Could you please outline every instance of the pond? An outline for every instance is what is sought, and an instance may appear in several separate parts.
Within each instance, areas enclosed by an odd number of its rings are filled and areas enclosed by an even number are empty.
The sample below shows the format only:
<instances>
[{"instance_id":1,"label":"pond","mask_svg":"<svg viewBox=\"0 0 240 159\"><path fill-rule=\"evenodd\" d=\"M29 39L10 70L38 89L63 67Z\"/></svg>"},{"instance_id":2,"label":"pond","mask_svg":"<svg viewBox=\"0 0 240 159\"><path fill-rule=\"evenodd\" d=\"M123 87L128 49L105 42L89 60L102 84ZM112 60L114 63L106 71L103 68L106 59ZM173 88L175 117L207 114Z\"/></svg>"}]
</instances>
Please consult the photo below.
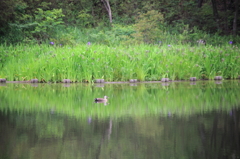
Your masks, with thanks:
<instances>
[{"instance_id":1,"label":"pond","mask_svg":"<svg viewBox=\"0 0 240 159\"><path fill-rule=\"evenodd\" d=\"M211 159L230 158L240 158L240 80L234 81L210 81L154 83L96 84L44 84L10 83L0 84L0 158L17 159L44 159L48 158L55 159L90 159L94 158L103 159L113 158L118 159L176 159L180 158L189 159L200 159L207 158ZM108 102L98 103L94 103L94 98L108 95Z\"/></svg>"}]
</instances>

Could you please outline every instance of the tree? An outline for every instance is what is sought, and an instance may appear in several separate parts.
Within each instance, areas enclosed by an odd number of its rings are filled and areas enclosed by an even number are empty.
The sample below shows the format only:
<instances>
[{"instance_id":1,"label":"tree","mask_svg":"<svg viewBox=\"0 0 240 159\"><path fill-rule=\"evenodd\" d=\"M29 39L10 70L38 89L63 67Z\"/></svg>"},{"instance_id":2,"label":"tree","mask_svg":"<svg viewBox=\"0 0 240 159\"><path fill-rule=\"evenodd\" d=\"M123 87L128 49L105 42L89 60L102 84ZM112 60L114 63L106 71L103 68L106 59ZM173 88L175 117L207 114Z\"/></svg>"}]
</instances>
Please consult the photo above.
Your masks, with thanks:
<instances>
[{"instance_id":1,"label":"tree","mask_svg":"<svg viewBox=\"0 0 240 159\"><path fill-rule=\"evenodd\" d=\"M202 6L203 0L198 0L198 8L201 8Z\"/></svg>"},{"instance_id":2,"label":"tree","mask_svg":"<svg viewBox=\"0 0 240 159\"><path fill-rule=\"evenodd\" d=\"M213 14L215 21L219 32L219 14L218 13L216 0L211 0L212 4Z\"/></svg>"},{"instance_id":3,"label":"tree","mask_svg":"<svg viewBox=\"0 0 240 159\"><path fill-rule=\"evenodd\" d=\"M237 24L238 12L239 4L239 0L235 0L235 10L233 24L233 35L236 36L237 34Z\"/></svg>"},{"instance_id":4,"label":"tree","mask_svg":"<svg viewBox=\"0 0 240 159\"><path fill-rule=\"evenodd\" d=\"M109 2L109 0L101 0L103 3L108 13L109 17L110 23L112 23L112 15L111 8Z\"/></svg>"},{"instance_id":5,"label":"tree","mask_svg":"<svg viewBox=\"0 0 240 159\"><path fill-rule=\"evenodd\" d=\"M227 8L227 4L226 0L223 0L223 5L224 17L223 15L224 19L224 26L223 24L224 28L224 33L227 34L229 29L228 28L228 15Z\"/></svg>"}]
</instances>

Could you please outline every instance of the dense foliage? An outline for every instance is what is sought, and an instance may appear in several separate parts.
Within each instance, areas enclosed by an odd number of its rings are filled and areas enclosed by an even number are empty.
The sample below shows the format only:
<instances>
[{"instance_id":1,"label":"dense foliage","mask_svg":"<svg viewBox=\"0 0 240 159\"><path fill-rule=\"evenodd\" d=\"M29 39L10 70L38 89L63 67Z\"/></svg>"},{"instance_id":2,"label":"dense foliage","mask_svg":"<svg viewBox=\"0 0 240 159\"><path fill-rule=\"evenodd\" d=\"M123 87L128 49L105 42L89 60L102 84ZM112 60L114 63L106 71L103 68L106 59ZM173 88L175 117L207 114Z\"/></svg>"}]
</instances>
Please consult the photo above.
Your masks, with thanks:
<instances>
[{"instance_id":1,"label":"dense foliage","mask_svg":"<svg viewBox=\"0 0 240 159\"><path fill-rule=\"evenodd\" d=\"M160 1L154 0L145 1L135 0L122 1L112 0L61 0L63 1L55 0L2 0L0 3L0 30L1 42L14 43L23 42L42 43L50 40L51 41L68 44L91 41L106 44L110 41L115 44L119 44L119 41L123 42L140 43L156 43L159 41L164 41L166 34L170 34L172 38L182 43L195 43L198 38L207 38L208 34L227 35L233 35L235 41L237 41L239 18L239 7L238 0L204 0L199 0L195 1L189 0L164 0ZM210 44L215 44L212 38Z\"/></svg>"}]
</instances>

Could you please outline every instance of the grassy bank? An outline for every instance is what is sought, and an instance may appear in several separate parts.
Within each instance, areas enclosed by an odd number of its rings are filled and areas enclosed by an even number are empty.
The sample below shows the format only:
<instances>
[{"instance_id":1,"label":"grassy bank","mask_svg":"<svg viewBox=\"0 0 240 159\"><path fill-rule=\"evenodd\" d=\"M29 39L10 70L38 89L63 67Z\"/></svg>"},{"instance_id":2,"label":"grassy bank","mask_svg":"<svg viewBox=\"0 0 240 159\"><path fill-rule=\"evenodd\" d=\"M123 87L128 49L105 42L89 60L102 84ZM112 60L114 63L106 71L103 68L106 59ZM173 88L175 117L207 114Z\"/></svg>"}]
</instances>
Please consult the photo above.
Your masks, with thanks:
<instances>
[{"instance_id":1,"label":"grassy bank","mask_svg":"<svg viewBox=\"0 0 240 159\"><path fill-rule=\"evenodd\" d=\"M237 46L228 44L216 47L211 45L201 46L177 45L142 45L132 46L121 45L114 47L89 43L85 44L72 46L51 44L35 45L24 45L10 46L2 45L0 46L1 60L0 78L5 78L9 81L20 81L29 80L35 78L45 82L58 82L64 79L70 79L74 82L91 82L95 79L103 78L106 81L127 81L132 78L137 79L140 81L152 81L159 80L166 77L172 80L181 80L188 79L191 77L196 77L199 79L213 79L216 75L224 77L222 78L235 79L240 75L240 51Z\"/></svg>"}]
</instances>

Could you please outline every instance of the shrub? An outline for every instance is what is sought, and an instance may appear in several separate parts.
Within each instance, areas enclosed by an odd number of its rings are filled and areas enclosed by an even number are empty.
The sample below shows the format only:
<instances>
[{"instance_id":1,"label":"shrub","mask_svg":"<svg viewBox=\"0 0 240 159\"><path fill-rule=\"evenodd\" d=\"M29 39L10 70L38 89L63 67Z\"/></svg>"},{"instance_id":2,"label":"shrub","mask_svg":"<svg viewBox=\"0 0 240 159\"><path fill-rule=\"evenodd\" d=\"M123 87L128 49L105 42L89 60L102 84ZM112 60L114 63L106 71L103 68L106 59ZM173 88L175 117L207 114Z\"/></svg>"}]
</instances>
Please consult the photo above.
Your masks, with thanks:
<instances>
[{"instance_id":1,"label":"shrub","mask_svg":"<svg viewBox=\"0 0 240 159\"><path fill-rule=\"evenodd\" d=\"M35 19L34 24L35 22L36 26L33 31L31 31L35 37L44 38L49 38L51 34L53 34L55 31L56 27L59 27L63 22L62 17L64 16L61 9L56 9L43 11L42 9L38 8L38 9L35 13Z\"/></svg>"},{"instance_id":2,"label":"shrub","mask_svg":"<svg viewBox=\"0 0 240 159\"><path fill-rule=\"evenodd\" d=\"M161 38L162 30L160 30L160 27L163 22L164 19L162 14L155 10L151 10L146 13L139 13L138 18L137 16L136 22L134 26L136 33L134 33L131 35L135 38L135 42L138 43L145 43L149 44L154 42Z\"/></svg>"}]
</instances>

